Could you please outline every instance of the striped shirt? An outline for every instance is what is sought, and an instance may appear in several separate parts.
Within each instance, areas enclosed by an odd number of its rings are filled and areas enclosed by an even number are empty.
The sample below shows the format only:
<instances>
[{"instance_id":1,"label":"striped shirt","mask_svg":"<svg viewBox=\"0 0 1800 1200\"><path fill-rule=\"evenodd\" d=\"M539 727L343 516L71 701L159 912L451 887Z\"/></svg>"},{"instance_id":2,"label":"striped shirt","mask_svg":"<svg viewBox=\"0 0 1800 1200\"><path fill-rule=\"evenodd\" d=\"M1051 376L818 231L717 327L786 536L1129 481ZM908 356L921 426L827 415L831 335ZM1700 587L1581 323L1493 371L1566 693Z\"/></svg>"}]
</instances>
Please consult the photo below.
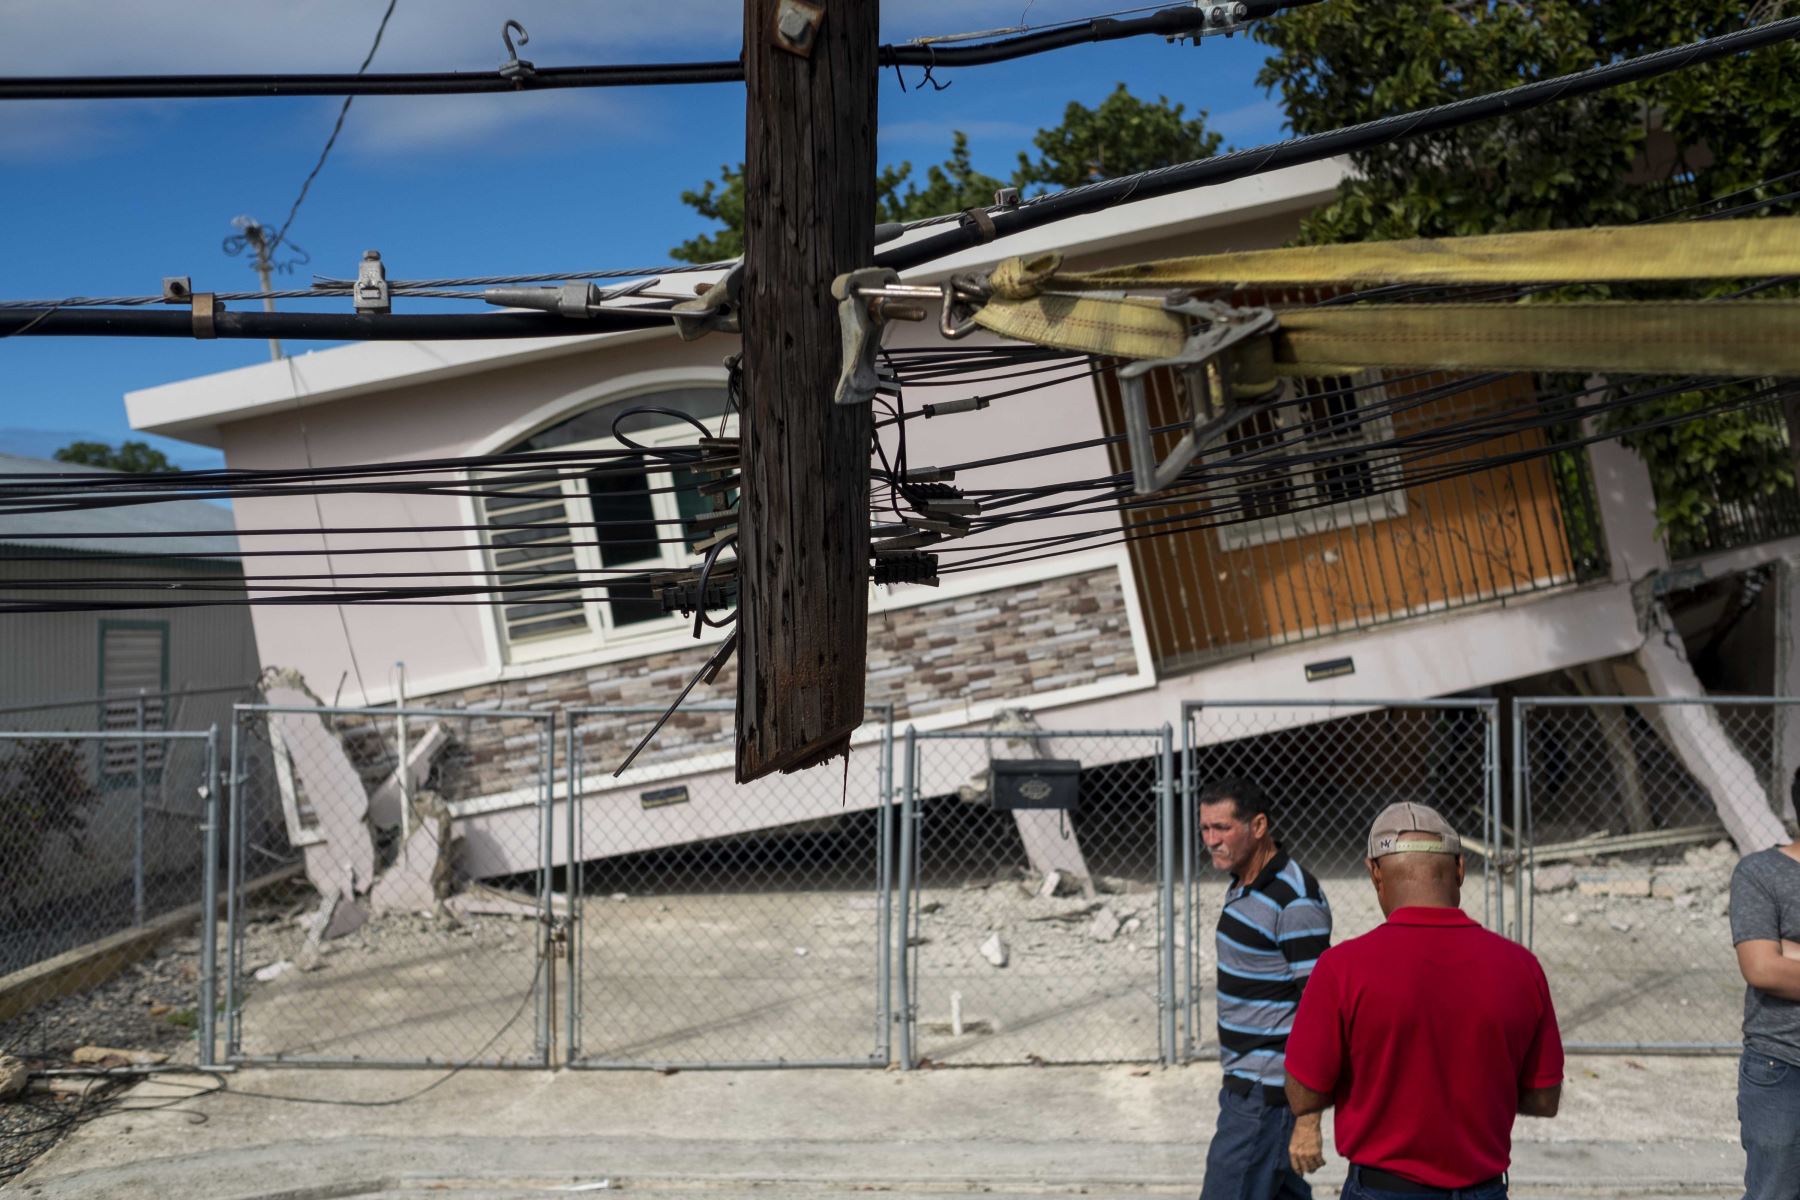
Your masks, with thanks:
<instances>
[{"instance_id":1,"label":"striped shirt","mask_svg":"<svg viewBox=\"0 0 1800 1200\"><path fill-rule=\"evenodd\" d=\"M1284 1103L1284 1051L1307 977L1330 941L1331 913L1318 881L1278 847L1274 857L1248 886L1229 885L1217 924L1217 1011L1222 1064L1226 1073L1261 1086L1268 1103Z\"/></svg>"}]
</instances>

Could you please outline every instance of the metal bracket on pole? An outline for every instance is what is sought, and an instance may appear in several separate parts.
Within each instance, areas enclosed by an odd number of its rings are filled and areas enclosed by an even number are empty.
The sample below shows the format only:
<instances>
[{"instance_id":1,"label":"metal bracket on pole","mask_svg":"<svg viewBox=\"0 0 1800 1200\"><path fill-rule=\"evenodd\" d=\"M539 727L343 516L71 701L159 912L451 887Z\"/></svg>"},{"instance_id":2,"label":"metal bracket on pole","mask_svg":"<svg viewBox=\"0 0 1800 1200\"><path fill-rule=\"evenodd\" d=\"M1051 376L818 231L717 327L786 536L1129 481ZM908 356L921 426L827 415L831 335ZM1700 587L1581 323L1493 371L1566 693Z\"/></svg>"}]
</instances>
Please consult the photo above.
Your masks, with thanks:
<instances>
[{"instance_id":1,"label":"metal bracket on pole","mask_svg":"<svg viewBox=\"0 0 1800 1200\"><path fill-rule=\"evenodd\" d=\"M353 306L356 313L386 314L391 311L390 288L379 250L367 250L363 254L353 292Z\"/></svg>"},{"instance_id":2,"label":"metal bracket on pole","mask_svg":"<svg viewBox=\"0 0 1800 1200\"><path fill-rule=\"evenodd\" d=\"M1118 370L1135 494L1149 495L1171 486L1207 446L1259 411L1259 405L1238 405L1233 399L1228 350L1250 338L1274 332L1279 323L1269 308L1241 308L1214 301L1184 300L1166 304L1167 310L1197 319L1181 353L1167 359L1135 361ZM1145 374L1162 367L1179 367L1184 387L1183 436L1167 457L1159 461L1154 450L1153 429L1144 382Z\"/></svg>"},{"instance_id":3,"label":"metal bracket on pole","mask_svg":"<svg viewBox=\"0 0 1800 1200\"><path fill-rule=\"evenodd\" d=\"M678 334L682 341L692 341L712 332L741 333L739 305L743 276L743 262L739 259L725 275L706 289L698 299L676 303L670 310L675 320Z\"/></svg>"}]
</instances>

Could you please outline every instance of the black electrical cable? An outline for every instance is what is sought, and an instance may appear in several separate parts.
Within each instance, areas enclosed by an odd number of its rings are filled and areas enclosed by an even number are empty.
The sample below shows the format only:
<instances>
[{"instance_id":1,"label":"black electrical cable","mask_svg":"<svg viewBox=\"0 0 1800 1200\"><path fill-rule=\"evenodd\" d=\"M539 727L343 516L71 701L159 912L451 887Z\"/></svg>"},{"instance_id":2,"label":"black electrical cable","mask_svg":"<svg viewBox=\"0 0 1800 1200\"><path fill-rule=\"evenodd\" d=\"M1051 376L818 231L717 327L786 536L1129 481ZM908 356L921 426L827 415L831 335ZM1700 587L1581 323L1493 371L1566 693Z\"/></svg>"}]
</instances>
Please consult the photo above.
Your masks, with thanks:
<instances>
[{"instance_id":1,"label":"black electrical cable","mask_svg":"<svg viewBox=\"0 0 1800 1200\"><path fill-rule=\"evenodd\" d=\"M521 71L335 74L189 74L185 75L0 77L0 100L43 100L465 94L537 91L552 89L735 83L745 80L741 59L722 61L530 68ZM932 42L885 45L878 49L879 67L952 68L994 64L1074 46L1151 35L1174 37L1198 35L1212 25L1206 9L1181 4L1142 17L1125 19L1099 18L970 45L940 45ZM1245 19L1255 19L1318 0L1247 0Z\"/></svg>"},{"instance_id":2,"label":"black electrical cable","mask_svg":"<svg viewBox=\"0 0 1800 1200\"><path fill-rule=\"evenodd\" d=\"M1525 83L1509 89L1342 128L1077 187L1028 200L1016 207L989 210L995 239L1115 205L1210 186L1282 168L1364 151L1402 138L1440 131L1649 78L1800 37L1800 20L1797 16L1549 79ZM874 265L902 271L991 240L972 222L877 253Z\"/></svg>"},{"instance_id":3,"label":"black electrical cable","mask_svg":"<svg viewBox=\"0 0 1800 1200\"><path fill-rule=\"evenodd\" d=\"M586 318L571 318L549 313L387 314L221 311L213 316L211 337L219 339L377 341L412 340L466 340L576 336L665 325L671 320L667 313L645 305L642 309L610 309ZM0 310L0 336L90 336L200 338L191 311L135 309Z\"/></svg>"}]
</instances>

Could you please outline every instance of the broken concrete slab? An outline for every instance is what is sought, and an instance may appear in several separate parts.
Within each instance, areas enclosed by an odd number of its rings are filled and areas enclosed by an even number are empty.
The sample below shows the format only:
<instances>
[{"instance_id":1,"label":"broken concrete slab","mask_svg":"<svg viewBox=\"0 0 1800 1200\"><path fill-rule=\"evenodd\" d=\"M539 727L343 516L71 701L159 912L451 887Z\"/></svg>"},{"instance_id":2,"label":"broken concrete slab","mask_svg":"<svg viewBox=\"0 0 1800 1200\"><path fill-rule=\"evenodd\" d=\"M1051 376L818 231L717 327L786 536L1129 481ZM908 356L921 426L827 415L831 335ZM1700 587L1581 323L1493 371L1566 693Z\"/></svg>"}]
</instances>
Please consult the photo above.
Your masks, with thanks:
<instances>
[{"instance_id":1,"label":"broken concrete slab","mask_svg":"<svg viewBox=\"0 0 1800 1200\"><path fill-rule=\"evenodd\" d=\"M1110 908L1102 907L1094 916L1088 932L1090 939L1100 942L1110 942L1119 933L1122 923Z\"/></svg>"},{"instance_id":2,"label":"broken concrete slab","mask_svg":"<svg viewBox=\"0 0 1800 1200\"><path fill-rule=\"evenodd\" d=\"M86 1045L78 1048L71 1054L71 1059L75 1064L105 1067L160 1065L170 1060L168 1054L155 1051Z\"/></svg>"},{"instance_id":3,"label":"broken concrete slab","mask_svg":"<svg viewBox=\"0 0 1800 1200\"><path fill-rule=\"evenodd\" d=\"M19 1059L9 1055L0 1056L0 1101L8 1100L22 1093L27 1087L29 1080L29 1073L24 1063Z\"/></svg>"},{"instance_id":4,"label":"broken concrete slab","mask_svg":"<svg viewBox=\"0 0 1800 1200\"><path fill-rule=\"evenodd\" d=\"M1559 864L1536 870L1533 874L1533 890L1540 894L1553 893L1574 887L1576 883L1576 869L1570 864Z\"/></svg>"},{"instance_id":5,"label":"broken concrete slab","mask_svg":"<svg viewBox=\"0 0 1800 1200\"><path fill-rule=\"evenodd\" d=\"M433 723L417 741L408 746L404 795L414 798L430 776L432 766L438 756L450 743L450 735L441 723ZM398 767L375 791L369 801L369 817L379 828L390 829L402 824L401 803L403 794L401 773Z\"/></svg>"}]
</instances>

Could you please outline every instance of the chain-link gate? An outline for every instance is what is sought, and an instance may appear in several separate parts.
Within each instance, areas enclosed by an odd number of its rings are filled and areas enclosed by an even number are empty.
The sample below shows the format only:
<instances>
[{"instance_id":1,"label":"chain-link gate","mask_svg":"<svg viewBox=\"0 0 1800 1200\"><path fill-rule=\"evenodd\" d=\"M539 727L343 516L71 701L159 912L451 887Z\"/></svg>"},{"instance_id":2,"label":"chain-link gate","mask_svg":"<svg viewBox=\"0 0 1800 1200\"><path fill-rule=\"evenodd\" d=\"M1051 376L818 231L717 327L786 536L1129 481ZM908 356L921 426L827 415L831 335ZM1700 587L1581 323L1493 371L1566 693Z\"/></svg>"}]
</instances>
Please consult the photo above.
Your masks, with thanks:
<instances>
[{"instance_id":1,"label":"chain-link gate","mask_svg":"<svg viewBox=\"0 0 1800 1200\"><path fill-rule=\"evenodd\" d=\"M549 865L555 717L547 713L491 709L365 708L264 704L236 706L231 742L228 920L231 935L223 983L225 1060L229 1063L390 1066L548 1066L550 1061L556 908ZM255 841L258 812L280 811L288 839L305 863L305 881L287 889L248 894L247 873L267 858Z\"/></svg>"},{"instance_id":2,"label":"chain-link gate","mask_svg":"<svg viewBox=\"0 0 1800 1200\"><path fill-rule=\"evenodd\" d=\"M218 763L216 729L192 731L0 731L0 976L7 976L190 906L197 914L216 901L216 874L207 867L218 861ZM106 957L44 977L8 999L0 1018L0 1052L28 1057L65 1057L81 1043L84 1030L54 1019L53 998L100 984L118 970L117 958ZM213 939L202 937L199 968L166 1011L188 1018L155 1031L189 1043L197 1025L202 1062L209 1062L210 1012L193 998L204 990L213 973Z\"/></svg>"},{"instance_id":3,"label":"chain-link gate","mask_svg":"<svg viewBox=\"0 0 1800 1200\"><path fill-rule=\"evenodd\" d=\"M831 766L739 784L734 781L734 705L702 704L677 709L622 780L612 771L667 710L649 705L567 709L568 814L563 833L572 852L568 1063L583 1068L867 1067L886 1064L890 1055L889 958L894 823L892 709L872 706L841 773Z\"/></svg>"},{"instance_id":4,"label":"chain-link gate","mask_svg":"<svg viewBox=\"0 0 1800 1200\"><path fill-rule=\"evenodd\" d=\"M1737 967L1729 925L1729 884L1738 856L1720 821L1720 812L1736 806L1783 814L1796 763L1784 760L1784 725L1800 716L1796 701L1761 698L1519 698L1515 712L1514 747L1524 869L1519 933L1546 968L1566 1045L1574 1051L1739 1051L1744 985Z\"/></svg>"},{"instance_id":5,"label":"chain-link gate","mask_svg":"<svg viewBox=\"0 0 1800 1200\"><path fill-rule=\"evenodd\" d=\"M1215 995L1213 931L1209 924L1229 880L1206 866L1194 801L1209 782L1230 778L1249 779L1262 787L1271 802L1274 834L1290 855L1318 879L1333 914L1332 944L1372 930L1384 920L1365 869L1366 839L1374 817L1391 802L1412 801L1436 808L1461 834L1470 865L1463 906L1470 915L1493 927L1501 910L1501 873L1490 869L1499 827L1499 720L1496 700L1449 699L1416 701L1229 701L1184 703L1180 838L1179 930L1184 942L1180 983L1183 1056L1189 1059L1216 1051L1216 1015L1202 998Z\"/></svg>"},{"instance_id":6,"label":"chain-link gate","mask_svg":"<svg viewBox=\"0 0 1800 1200\"><path fill-rule=\"evenodd\" d=\"M1062 731L1022 724L1011 730L906 732L900 865L903 942L898 980L903 1010L901 1066L1105 1062L1170 1060L1175 1048L1170 890L1173 861L1173 730Z\"/></svg>"}]
</instances>

